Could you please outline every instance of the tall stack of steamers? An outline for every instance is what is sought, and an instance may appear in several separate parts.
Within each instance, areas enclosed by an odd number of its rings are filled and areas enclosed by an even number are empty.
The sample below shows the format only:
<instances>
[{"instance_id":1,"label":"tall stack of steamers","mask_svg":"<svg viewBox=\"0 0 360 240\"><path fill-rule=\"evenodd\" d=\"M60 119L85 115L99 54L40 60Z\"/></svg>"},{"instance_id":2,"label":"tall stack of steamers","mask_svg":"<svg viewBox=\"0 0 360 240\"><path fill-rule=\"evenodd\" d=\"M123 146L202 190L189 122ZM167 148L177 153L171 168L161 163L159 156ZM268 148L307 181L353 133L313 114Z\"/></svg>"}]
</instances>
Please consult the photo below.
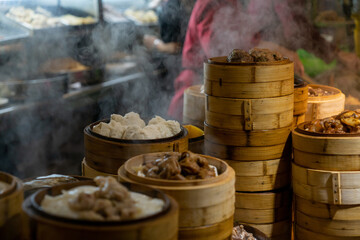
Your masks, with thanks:
<instances>
[{"instance_id":1,"label":"tall stack of steamers","mask_svg":"<svg viewBox=\"0 0 360 240\"><path fill-rule=\"evenodd\" d=\"M291 231L291 195L290 186L291 144L288 140L293 123L294 89L294 70L292 61L286 60L264 63L228 63L226 57L210 58L204 66L205 89L206 99L204 128L205 132L205 154L224 159L235 170L236 178L236 198L235 221L250 225L262 231L272 239L290 239Z\"/></svg>"}]
</instances>

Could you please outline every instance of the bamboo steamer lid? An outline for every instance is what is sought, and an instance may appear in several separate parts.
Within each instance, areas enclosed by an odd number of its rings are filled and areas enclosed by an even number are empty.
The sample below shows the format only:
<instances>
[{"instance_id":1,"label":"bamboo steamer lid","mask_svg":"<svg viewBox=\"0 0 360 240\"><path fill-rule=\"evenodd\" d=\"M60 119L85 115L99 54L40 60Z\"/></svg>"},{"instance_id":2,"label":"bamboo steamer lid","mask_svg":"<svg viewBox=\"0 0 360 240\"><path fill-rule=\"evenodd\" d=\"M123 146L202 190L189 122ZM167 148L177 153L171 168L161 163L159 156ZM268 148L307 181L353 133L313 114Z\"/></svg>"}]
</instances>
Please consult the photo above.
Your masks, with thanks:
<instances>
[{"instance_id":1,"label":"bamboo steamer lid","mask_svg":"<svg viewBox=\"0 0 360 240\"><path fill-rule=\"evenodd\" d=\"M298 115L305 114L307 110L308 96L308 88L307 83L303 82L298 85L295 84L294 93L294 115Z\"/></svg>"},{"instance_id":2,"label":"bamboo steamer lid","mask_svg":"<svg viewBox=\"0 0 360 240\"><path fill-rule=\"evenodd\" d=\"M201 180L187 180L183 181L158 179L139 177L132 168L141 165L145 159L157 159L165 153L152 153L138 156L128 160L123 167L119 169L119 181L134 182L147 185L161 190L176 199L180 207L180 216L179 220L180 234L183 228L188 231L188 228L198 228L209 226L220 223L233 217L234 212L235 192L234 186L235 178L235 174L233 169L227 165L224 161L208 156L200 155L208 159L209 164L217 167L220 174L218 177ZM232 227L224 230L226 235L231 237Z\"/></svg>"},{"instance_id":3,"label":"bamboo steamer lid","mask_svg":"<svg viewBox=\"0 0 360 240\"><path fill-rule=\"evenodd\" d=\"M146 218L134 221L130 221L126 223L117 222L113 223L105 222L96 222L66 219L48 214L38 210L39 208L35 207L34 202L39 205L45 194L55 195L60 194L62 189L70 189L76 186L94 184L92 181L84 181L79 183L64 184L45 190L39 192L31 198L29 198L24 202L23 207L24 211L29 222L30 230L29 240L61 240L65 239L69 240L82 239L105 239L114 240L118 239L137 240L163 239L176 240L178 232L178 206L175 200L167 196L156 190L140 185L126 185L130 190L142 193L151 196L161 198L168 203L168 208L160 213Z\"/></svg>"},{"instance_id":4,"label":"bamboo steamer lid","mask_svg":"<svg viewBox=\"0 0 360 240\"><path fill-rule=\"evenodd\" d=\"M205 154L216 157L222 159L228 159L242 161L259 161L275 159L284 158L289 158L291 155L291 144L289 140L285 143L276 145L269 146L249 147L237 146L233 146L217 144L211 142L205 139L204 146Z\"/></svg>"},{"instance_id":5,"label":"bamboo steamer lid","mask_svg":"<svg viewBox=\"0 0 360 240\"><path fill-rule=\"evenodd\" d=\"M295 196L295 206L296 210L307 215L307 216L325 219L339 221L360 221L360 205L339 205L325 204L307 200L297 196Z\"/></svg>"},{"instance_id":6,"label":"bamboo steamer lid","mask_svg":"<svg viewBox=\"0 0 360 240\"><path fill-rule=\"evenodd\" d=\"M82 176L90 178L94 178L98 176L111 176L115 178L117 178L117 175L110 174L102 172L100 172L94 169L87 165L85 158L84 158L82 162Z\"/></svg>"},{"instance_id":7,"label":"bamboo steamer lid","mask_svg":"<svg viewBox=\"0 0 360 240\"><path fill-rule=\"evenodd\" d=\"M204 118L205 120L205 95L203 91L201 91L201 89L203 85L197 85L187 88L184 92L183 123L186 124L190 124L203 128Z\"/></svg>"},{"instance_id":8,"label":"bamboo steamer lid","mask_svg":"<svg viewBox=\"0 0 360 240\"><path fill-rule=\"evenodd\" d=\"M306 114L306 121L309 121L317 119L321 119L333 116L338 114L344 110L345 104L345 95L338 89L333 87L322 85L309 84L309 87L316 88L320 88L329 91L334 92L335 94L327 96L314 97L308 96L308 104Z\"/></svg>"},{"instance_id":9,"label":"bamboo steamer lid","mask_svg":"<svg viewBox=\"0 0 360 240\"><path fill-rule=\"evenodd\" d=\"M245 224L255 228L259 230L265 234L265 235L271 239L283 240L287 239L291 239L291 219L288 219L288 220L276 222L275 223L263 224L251 224L239 222L237 223L241 224Z\"/></svg>"},{"instance_id":10,"label":"bamboo steamer lid","mask_svg":"<svg viewBox=\"0 0 360 240\"><path fill-rule=\"evenodd\" d=\"M269 146L283 144L288 140L291 131L291 127L288 127L271 130L244 131L240 130L232 130L212 127L205 122L204 128L205 132L205 139L210 142L217 144L233 146L246 146L250 147Z\"/></svg>"},{"instance_id":11,"label":"bamboo steamer lid","mask_svg":"<svg viewBox=\"0 0 360 240\"><path fill-rule=\"evenodd\" d=\"M265 98L285 96L293 93L294 85L294 74L293 63L288 60L279 61L270 63L228 63L225 57L214 57L216 58L211 58L206 62L204 64L205 93L209 95L218 97L241 98Z\"/></svg>"},{"instance_id":12,"label":"bamboo steamer lid","mask_svg":"<svg viewBox=\"0 0 360 240\"><path fill-rule=\"evenodd\" d=\"M294 152L294 162L301 166L314 169L319 169L333 171L356 171L360 170L360 148L358 147L360 143L360 134L323 134L304 131L304 124L300 124L297 129L293 131L292 137Z\"/></svg>"},{"instance_id":13,"label":"bamboo steamer lid","mask_svg":"<svg viewBox=\"0 0 360 240\"><path fill-rule=\"evenodd\" d=\"M278 191L255 193L240 192L236 192L235 213L235 221L251 223L256 224L261 224L272 223L284 220L291 218L291 191L288 189L283 189Z\"/></svg>"},{"instance_id":14,"label":"bamboo steamer lid","mask_svg":"<svg viewBox=\"0 0 360 240\"><path fill-rule=\"evenodd\" d=\"M21 207L23 200L24 196L23 185L19 179L11 175L4 172L0 172L0 181L8 184L7 188L0 194L0 233L1 239L8 239L10 240L21 239L22 235L22 217L21 215L22 211Z\"/></svg>"},{"instance_id":15,"label":"bamboo steamer lid","mask_svg":"<svg viewBox=\"0 0 360 240\"><path fill-rule=\"evenodd\" d=\"M127 160L132 157L141 154L155 152L171 151L180 152L188 150L188 131L181 126L181 132L173 137L161 139L147 140L130 140L116 139L102 136L92 131L92 127L102 121L98 121L87 126L84 130L85 159L88 166L100 172L116 175L119 167ZM107 122L110 120L101 120Z\"/></svg>"},{"instance_id":16,"label":"bamboo steamer lid","mask_svg":"<svg viewBox=\"0 0 360 240\"><path fill-rule=\"evenodd\" d=\"M310 169L304 168L294 163L292 165L293 187L295 194L305 199L317 202L338 205L353 205L360 204L360 171L330 171Z\"/></svg>"}]
</instances>

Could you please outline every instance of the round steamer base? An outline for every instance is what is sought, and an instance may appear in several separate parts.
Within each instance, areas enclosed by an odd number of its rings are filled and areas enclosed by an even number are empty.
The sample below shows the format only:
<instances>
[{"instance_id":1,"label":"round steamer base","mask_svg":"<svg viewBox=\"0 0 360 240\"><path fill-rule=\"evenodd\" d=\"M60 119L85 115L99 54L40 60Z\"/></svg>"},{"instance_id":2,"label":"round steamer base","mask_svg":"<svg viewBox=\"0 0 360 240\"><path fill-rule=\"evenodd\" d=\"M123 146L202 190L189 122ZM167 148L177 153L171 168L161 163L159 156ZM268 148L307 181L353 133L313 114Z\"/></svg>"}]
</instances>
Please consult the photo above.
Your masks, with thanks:
<instances>
[{"instance_id":1,"label":"round steamer base","mask_svg":"<svg viewBox=\"0 0 360 240\"><path fill-rule=\"evenodd\" d=\"M102 172L100 172L92 168L86 164L86 162L85 157L82 162L82 176L90 178L94 178L98 176L111 176L116 178L119 176L111 174Z\"/></svg>"}]
</instances>

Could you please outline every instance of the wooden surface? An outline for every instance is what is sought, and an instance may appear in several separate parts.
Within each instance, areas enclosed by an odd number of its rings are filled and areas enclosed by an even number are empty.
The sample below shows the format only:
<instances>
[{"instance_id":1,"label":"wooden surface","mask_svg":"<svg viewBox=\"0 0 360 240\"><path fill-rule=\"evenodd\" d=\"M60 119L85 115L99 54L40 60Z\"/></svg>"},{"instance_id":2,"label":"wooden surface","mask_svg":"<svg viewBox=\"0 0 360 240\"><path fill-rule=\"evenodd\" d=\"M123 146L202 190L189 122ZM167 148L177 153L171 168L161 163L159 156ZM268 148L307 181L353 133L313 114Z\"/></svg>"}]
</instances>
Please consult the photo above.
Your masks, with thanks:
<instances>
[{"instance_id":1,"label":"wooden surface","mask_svg":"<svg viewBox=\"0 0 360 240\"><path fill-rule=\"evenodd\" d=\"M106 224L102 225L98 224L95 225L84 222L73 222L57 220L48 216L44 216L35 211L31 205L30 199L28 198L25 203L24 210L29 224L30 230L29 240L66 240L84 239L95 240L99 239L110 240L118 240L122 239L133 240L152 240L165 239L174 240L178 239L177 233L178 229L178 205L174 199L170 198L170 209L163 214L153 218L141 220L128 224Z\"/></svg>"},{"instance_id":2,"label":"wooden surface","mask_svg":"<svg viewBox=\"0 0 360 240\"><path fill-rule=\"evenodd\" d=\"M181 228L198 227L210 225L219 223L233 216L234 212L235 190L234 188L235 176L234 170L228 166L225 162L208 156L204 156L209 160L209 164L216 166L221 174L217 177L203 180L188 180L182 181L146 178L142 177L136 177L136 172L132 170L134 166L138 166L143 161L144 157L154 156L157 154L149 154L145 155L141 155L128 160L124 166L119 169L119 180L124 181L135 182L154 187L161 190L176 199L180 207L179 227Z\"/></svg>"},{"instance_id":3,"label":"wooden surface","mask_svg":"<svg viewBox=\"0 0 360 240\"><path fill-rule=\"evenodd\" d=\"M96 170L102 172L116 175L119 167L127 160L132 157L141 154L155 152L172 151L182 152L188 150L188 143L187 130L184 134L173 140L165 141L159 141L148 143L141 143L144 141L139 141L136 143L124 143L120 141L113 141L104 139L84 131L85 156L87 165Z\"/></svg>"},{"instance_id":4,"label":"wooden surface","mask_svg":"<svg viewBox=\"0 0 360 240\"><path fill-rule=\"evenodd\" d=\"M306 113L307 109L308 97L308 86L306 85L302 87L295 87L294 90L294 115L300 115Z\"/></svg>"},{"instance_id":5,"label":"wooden surface","mask_svg":"<svg viewBox=\"0 0 360 240\"><path fill-rule=\"evenodd\" d=\"M276 159L289 157L291 153L291 147L289 143L270 146L251 147L231 146L216 144L209 141L205 139L204 146L205 154L223 159L227 159L243 161L258 161Z\"/></svg>"},{"instance_id":6,"label":"wooden surface","mask_svg":"<svg viewBox=\"0 0 360 240\"><path fill-rule=\"evenodd\" d=\"M317 202L339 205L353 205L360 204L360 171L330 171L309 169L301 167L293 163L292 166L293 186L295 194L305 199Z\"/></svg>"},{"instance_id":7,"label":"wooden surface","mask_svg":"<svg viewBox=\"0 0 360 240\"><path fill-rule=\"evenodd\" d=\"M183 123L186 124L190 124L203 128L203 123L205 119L205 94L201 92L201 89L202 85L194 85L196 86L192 86L185 90L184 95L183 117Z\"/></svg>"},{"instance_id":8,"label":"wooden surface","mask_svg":"<svg viewBox=\"0 0 360 240\"><path fill-rule=\"evenodd\" d=\"M10 189L3 194L0 194L0 233L1 239L8 240L12 240L21 239L22 233L23 232L18 230L22 228L22 221L21 217L22 211L22 204L24 196L23 185L19 179L4 172L0 172L0 181L6 182L11 185Z\"/></svg>"},{"instance_id":9,"label":"wooden surface","mask_svg":"<svg viewBox=\"0 0 360 240\"><path fill-rule=\"evenodd\" d=\"M336 115L343 111L345 106L345 95L338 89L329 86L309 84L312 88L320 88L331 91L336 92L336 94L327 96L315 97L311 97L309 96L308 100L308 104L306 114L306 121L310 121L316 119L321 119L335 115Z\"/></svg>"},{"instance_id":10,"label":"wooden surface","mask_svg":"<svg viewBox=\"0 0 360 240\"><path fill-rule=\"evenodd\" d=\"M358 147L360 143L360 136L349 135L348 137L324 136L313 136L301 133L295 130L292 135L292 138L294 150L294 162L299 165L307 168L327 170L336 171L336 170L343 171L356 171L360 170L360 148Z\"/></svg>"},{"instance_id":11,"label":"wooden surface","mask_svg":"<svg viewBox=\"0 0 360 240\"><path fill-rule=\"evenodd\" d=\"M244 131L242 130L233 130L218 128L213 127L205 123L204 129L205 133L205 138L206 140L216 144L226 145L233 146L246 146L250 147L267 146L283 144L288 140L291 131L291 127L288 127L271 130Z\"/></svg>"}]
</instances>

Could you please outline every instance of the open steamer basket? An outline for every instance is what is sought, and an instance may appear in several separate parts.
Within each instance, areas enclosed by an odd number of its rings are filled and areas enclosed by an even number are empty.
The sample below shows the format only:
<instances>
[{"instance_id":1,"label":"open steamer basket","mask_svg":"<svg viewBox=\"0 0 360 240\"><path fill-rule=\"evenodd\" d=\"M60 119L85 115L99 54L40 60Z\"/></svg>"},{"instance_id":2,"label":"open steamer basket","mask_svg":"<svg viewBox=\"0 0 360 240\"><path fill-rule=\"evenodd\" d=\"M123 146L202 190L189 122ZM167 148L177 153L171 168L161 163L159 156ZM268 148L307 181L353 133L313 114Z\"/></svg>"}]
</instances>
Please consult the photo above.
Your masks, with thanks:
<instances>
[{"instance_id":1,"label":"open steamer basket","mask_svg":"<svg viewBox=\"0 0 360 240\"><path fill-rule=\"evenodd\" d=\"M172 137L160 139L146 140L128 140L111 138L100 135L92 131L93 126L94 126L101 122L109 122L109 119L96 122L89 125L84 129L85 159L85 163L91 168L100 172L116 175L119 167L129 159L135 156L142 154L156 152L167 152L171 151L178 152L182 152L188 150L188 133L186 129L181 127L181 132Z\"/></svg>"},{"instance_id":2,"label":"open steamer basket","mask_svg":"<svg viewBox=\"0 0 360 240\"><path fill-rule=\"evenodd\" d=\"M292 169L294 193L300 197L309 200L321 203L339 205L349 205L360 204L360 180L360 167L359 162L360 148L358 147L360 143L360 134L328 134L308 132L304 130L304 123L294 130L292 136L294 152L294 161Z\"/></svg>"},{"instance_id":3,"label":"open steamer basket","mask_svg":"<svg viewBox=\"0 0 360 240\"><path fill-rule=\"evenodd\" d=\"M62 190L67 190L78 186L89 185L95 185L94 181L83 181L75 183L65 184L39 191L24 202L23 207L27 218L30 224L30 239L36 240L41 239L64 240L62 239L72 240L85 238L91 240L99 239L110 240L122 239L135 240L156 240L160 239L169 240L173 240L177 239L178 221L178 204L170 197L154 189L144 186L133 184L123 184L131 191L141 193L151 197L155 197L164 200L165 204L162 211L144 218L125 221L93 221L70 219L53 215L46 212L41 208L41 202L46 194L53 196L60 195Z\"/></svg>"},{"instance_id":4,"label":"open steamer basket","mask_svg":"<svg viewBox=\"0 0 360 240\"><path fill-rule=\"evenodd\" d=\"M21 239L22 235L22 231L18 231L22 228L21 205L23 201L23 185L19 179L4 172L0 172L0 181L8 185L4 190L5 191L0 191L0 233L1 239Z\"/></svg>"},{"instance_id":5,"label":"open steamer basket","mask_svg":"<svg viewBox=\"0 0 360 240\"><path fill-rule=\"evenodd\" d=\"M325 85L321 85L309 84L308 86L315 89L319 88L330 92L334 94L323 96L309 96L308 99L307 112L306 110L305 121L309 121L317 119L321 119L332 116L338 114L344 110L345 104L345 96L339 89Z\"/></svg>"},{"instance_id":6,"label":"open steamer basket","mask_svg":"<svg viewBox=\"0 0 360 240\"><path fill-rule=\"evenodd\" d=\"M220 176L208 179L190 180L172 180L158 179L138 176L134 168L139 166L146 160L158 159L166 153L151 153L134 157L128 160L119 170L119 180L134 183L144 184L160 190L173 197L179 204L180 209L179 218L179 239L188 239L207 240L210 235L212 240L218 240L231 239L233 223L235 192L234 184L235 180L234 170L226 163L219 159L204 155L200 155L208 160L209 164L217 167Z\"/></svg>"}]
</instances>

